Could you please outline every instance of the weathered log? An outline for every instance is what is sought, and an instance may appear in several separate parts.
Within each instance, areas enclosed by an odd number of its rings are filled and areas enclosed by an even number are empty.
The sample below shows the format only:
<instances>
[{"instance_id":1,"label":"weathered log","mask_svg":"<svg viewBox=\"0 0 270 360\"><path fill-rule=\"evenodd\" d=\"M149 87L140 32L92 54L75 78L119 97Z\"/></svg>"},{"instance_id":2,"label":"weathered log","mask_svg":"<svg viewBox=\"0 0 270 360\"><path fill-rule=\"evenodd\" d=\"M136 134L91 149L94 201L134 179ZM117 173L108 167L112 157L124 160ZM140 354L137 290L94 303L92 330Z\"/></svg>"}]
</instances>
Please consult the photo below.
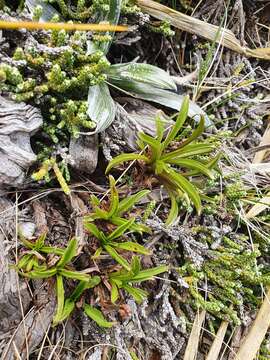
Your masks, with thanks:
<instances>
[{"instance_id":1,"label":"weathered log","mask_svg":"<svg viewBox=\"0 0 270 360\"><path fill-rule=\"evenodd\" d=\"M12 206L12 203L0 196L0 229L1 227L0 236L0 335L1 335L9 331L13 328L18 325L22 318L22 313L29 307L30 301L30 295L28 291L26 283L18 278L16 271L9 266L11 262L9 258L6 243L6 231L12 229L12 221L14 218L15 213Z\"/></svg>"},{"instance_id":2,"label":"weathered log","mask_svg":"<svg viewBox=\"0 0 270 360\"><path fill-rule=\"evenodd\" d=\"M28 359L30 353L33 353L38 347L49 328L54 314L56 305L54 293L50 294L52 289L49 290L45 287L37 286L37 290L36 295L37 299L33 308L27 313L22 321L13 334L3 352L1 360L12 360L17 358L15 354L20 354L20 359Z\"/></svg>"},{"instance_id":3,"label":"weathered log","mask_svg":"<svg viewBox=\"0 0 270 360\"><path fill-rule=\"evenodd\" d=\"M30 105L26 105L25 103L17 103L0 96L0 160L1 164L0 173L0 186L15 186L23 183L25 176L25 172L36 160L36 156L31 149L30 138L42 125L42 117L40 111Z\"/></svg>"},{"instance_id":4,"label":"weathered log","mask_svg":"<svg viewBox=\"0 0 270 360\"><path fill-rule=\"evenodd\" d=\"M98 159L98 136L94 135L90 136L88 135L82 136L82 134L79 138L75 139L71 139L69 149L69 153L72 159L72 166L76 169L80 171L85 173L90 174L94 172L96 168Z\"/></svg>"}]
</instances>

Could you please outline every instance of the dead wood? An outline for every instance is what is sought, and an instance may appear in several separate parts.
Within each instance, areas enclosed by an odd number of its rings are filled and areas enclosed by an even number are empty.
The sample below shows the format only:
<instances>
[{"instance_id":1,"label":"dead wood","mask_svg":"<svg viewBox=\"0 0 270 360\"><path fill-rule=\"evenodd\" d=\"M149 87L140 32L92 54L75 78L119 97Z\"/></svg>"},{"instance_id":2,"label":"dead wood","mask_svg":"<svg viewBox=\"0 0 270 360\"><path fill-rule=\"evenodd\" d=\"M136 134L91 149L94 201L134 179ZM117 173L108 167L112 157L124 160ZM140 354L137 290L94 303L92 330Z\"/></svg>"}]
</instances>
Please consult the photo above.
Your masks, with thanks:
<instances>
[{"instance_id":1,"label":"dead wood","mask_svg":"<svg viewBox=\"0 0 270 360\"><path fill-rule=\"evenodd\" d=\"M31 149L30 138L42 125L42 117L39 110L29 105L22 103L18 103L8 100L3 97L0 97L0 160L1 164L0 173L0 186L7 185L18 185L23 183L26 171L36 160L36 156Z\"/></svg>"}]
</instances>

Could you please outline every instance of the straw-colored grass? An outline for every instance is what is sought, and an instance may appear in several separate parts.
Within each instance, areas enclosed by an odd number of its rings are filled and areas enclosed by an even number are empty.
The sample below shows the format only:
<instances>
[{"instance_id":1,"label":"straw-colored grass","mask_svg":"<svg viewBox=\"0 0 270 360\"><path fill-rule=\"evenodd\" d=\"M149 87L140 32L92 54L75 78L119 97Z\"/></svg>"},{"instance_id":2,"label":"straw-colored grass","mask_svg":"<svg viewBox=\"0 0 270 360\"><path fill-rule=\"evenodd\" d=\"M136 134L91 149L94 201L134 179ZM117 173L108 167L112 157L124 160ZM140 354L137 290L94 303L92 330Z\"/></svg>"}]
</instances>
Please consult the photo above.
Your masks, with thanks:
<instances>
[{"instance_id":1,"label":"straw-colored grass","mask_svg":"<svg viewBox=\"0 0 270 360\"><path fill-rule=\"evenodd\" d=\"M225 47L244 55L248 57L253 57L266 60L270 60L270 48L260 48L252 49L242 46L240 42L236 37L232 31L222 28L220 32L218 26L211 24L182 13L163 5L151 0L137 0L137 3L143 11L160 20L165 20L178 29L197 35L208 40L220 43Z\"/></svg>"}]
</instances>

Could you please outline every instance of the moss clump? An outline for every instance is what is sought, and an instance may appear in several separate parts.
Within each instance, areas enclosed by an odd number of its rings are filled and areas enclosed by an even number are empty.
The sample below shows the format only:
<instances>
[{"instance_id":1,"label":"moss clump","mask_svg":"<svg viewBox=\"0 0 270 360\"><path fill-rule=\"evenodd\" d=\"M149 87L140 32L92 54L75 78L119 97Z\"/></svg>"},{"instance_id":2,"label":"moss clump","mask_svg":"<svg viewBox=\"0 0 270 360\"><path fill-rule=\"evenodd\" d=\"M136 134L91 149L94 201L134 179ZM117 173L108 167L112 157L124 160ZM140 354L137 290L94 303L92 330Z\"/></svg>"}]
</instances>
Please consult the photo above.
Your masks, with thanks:
<instances>
[{"instance_id":1,"label":"moss clump","mask_svg":"<svg viewBox=\"0 0 270 360\"><path fill-rule=\"evenodd\" d=\"M101 83L106 80L106 70L109 68L110 64L101 51L96 51L90 54L87 53L87 40L85 34L77 32L73 34L68 34L63 31L54 31L51 37L48 37L44 44L35 44L22 48L17 48L13 55L13 60L21 62L20 69L6 64L1 64L0 69L0 88L1 90L12 94L13 99L20 101L30 101L37 105L41 108L45 122L44 127L45 132L50 135L53 142L57 143L59 138L63 138L63 131L67 130L74 138L82 128L92 129L94 126L87 114L87 104L85 100L87 99L89 86L93 86Z\"/></svg>"},{"instance_id":2,"label":"moss clump","mask_svg":"<svg viewBox=\"0 0 270 360\"><path fill-rule=\"evenodd\" d=\"M188 262L179 269L179 273L188 282L190 296L189 300L190 304L196 308L203 308L217 317L223 319L230 321L236 324L240 324L241 313L243 306L254 307L258 306L259 298L255 293L259 293L260 284L269 284L270 280L269 273L262 271L257 265L257 259L261 254L257 248L253 249L249 247L245 236L237 235L234 239L224 236L221 243L216 250L208 250L208 259L206 259L199 269L193 263ZM211 244L213 241L209 235L207 242ZM201 289L206 289L203 293Z\"/></svg>"}]
</instances>

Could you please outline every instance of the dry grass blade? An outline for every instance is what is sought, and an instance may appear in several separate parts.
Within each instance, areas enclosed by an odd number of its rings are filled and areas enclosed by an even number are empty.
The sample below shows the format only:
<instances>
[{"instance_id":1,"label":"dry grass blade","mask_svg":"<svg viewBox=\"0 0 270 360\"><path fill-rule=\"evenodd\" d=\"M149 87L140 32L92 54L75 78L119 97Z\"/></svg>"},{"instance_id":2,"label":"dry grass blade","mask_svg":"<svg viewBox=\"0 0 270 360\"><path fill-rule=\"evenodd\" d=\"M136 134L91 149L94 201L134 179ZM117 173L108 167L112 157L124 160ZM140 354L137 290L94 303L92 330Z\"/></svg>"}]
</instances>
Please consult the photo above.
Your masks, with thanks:
<instances>
[{"instance_id":1,"label":"dry grass blade","mask_svg":"<svg viewBox=\"0 0 270 360\"><path fill-rule=\"evenodd\" d=\"M261 199L260 202L255 205L250 209L246 215L246 218L249 219L255 218L258 215L263 211L269 206L270 206L270 192L268 192L266 196Z\"/></svg>"},{"instance_id":2,"label":"dry grass blade","mask_svg":"<svg viewBox=\"0 0 270 360\"><path fill-rule=\"evenodd\" d=\"M215 41L232 50L250 57L254 57L267 60L270 60L270 48L261 48L251 49L241 46L240 41L235 36L232 31L223 28L219 36L215 36L219 32L219 27L179 12L156 2L151 0L137 0L137 3L143 11L160 20L165 20L170 22L174 26L179 29L202 37L208 40Z\"/></svg>"},{"instance_id":3,"label":"dry grass blade","mask_svg":"<svg viewBox=\"0 0 270 360\"><path fill-rule=\"evenodd\" d=\"M203 323L205 319L206 311L204 310L202 311L196 315L190 335L183 360L195 360L197 356L197 353L199 344L200 334L202 326Z\"/></svg>"},{"instance_id":4,"label":"dry grass blade","mask_svg":"<svg viewBox=\"0 0 270 360\"><path fill-rule=\"evenodd\" d=\"M240 348L235 357L234 360L251 360L255 359L256 355L260 348L260 346L265 337L267 331L270 325L270 300L269 302L270 294L270 288L268 288L265 298L261 307L256 317L248 334L241 345Z\"/></svg>"},{"instance_id":5,"label":"dry grass blade","mask_svg":"<svg viewBox=\"0 0 270 360\"><path fill-rule=\"evenodd\" d=\"M262 147L266 145L270 145L270 116L268 120L268 125L263 136L259 145L259 147ZM265 148L265 149L258 151L255 155L252 163L255 164L262 162L265 156L267 151L269 151L269 149Z\"/></svg>"},{"instance_id":6,"label":"dry grass blade","mask_svg":"<svg viewBox=\"0 0 270 360\"><path fill-rule=\"evenodd\" d=\"M251 219L254 218L263 211L269 206L270 206L270 192L268 192L266 196L261 199L260 202L256 204L247 212L246 217L247 219ZM270 122L269 122L261 141L259 146L269 145L270 143ZM257 152L255 155L252 163L254 164L258 164L262 162L266 153L269 149L264 149L264 150Z\"/></svg>"},{"instance_id":7,"label":"dry grass blade","mask_svg":"<svg viewBox=\"0 0 270 360\"><path fill-rule=\"evenodd\" d=\"M0 29L22 29L22 28L30 30L42 29L45 30L56 30L79 31L117 31L127 31L128 27L127 26L103 24L83 24L63 23L41 22L19 21L8 21L0 20Z\"/></svg>"},{"instance_id":8,"label":"dry grass blade","mask_svg":"<svg viewBox=\"0 0 270 360\"><path fill-rule=\"evenodd\" d=\"M224 339L228 326L229 323L226 321L222 321L222 322L217 333L210 349L207 355L206 360L217 360L219 359L219 355Z\"/></svg>"}]
</instances>

